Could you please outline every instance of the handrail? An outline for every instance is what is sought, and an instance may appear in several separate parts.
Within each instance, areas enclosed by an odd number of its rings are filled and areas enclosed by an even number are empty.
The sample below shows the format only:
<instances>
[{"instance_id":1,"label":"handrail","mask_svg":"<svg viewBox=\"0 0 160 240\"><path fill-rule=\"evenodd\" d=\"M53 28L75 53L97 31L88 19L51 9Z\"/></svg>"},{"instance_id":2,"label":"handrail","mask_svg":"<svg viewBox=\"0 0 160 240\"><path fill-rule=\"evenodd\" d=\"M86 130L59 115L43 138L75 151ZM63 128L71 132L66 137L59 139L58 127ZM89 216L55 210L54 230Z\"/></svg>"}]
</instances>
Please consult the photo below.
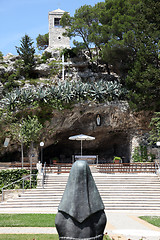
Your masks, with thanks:
<instances>
[{"instance_id":1,"label":"handrail","mask_svg":"<svg viewBox=\"0 0 160 240\"><path fill-rule=\"evenodd\" d=\"M28 175L24 177L9 184L4 186L1 188L0 189L2 192L2 202L4 199L4 189L7 188L7 187L12 185L23 180L22 188L24 193L24 182L26 178L30 178L30 182L31 180L31 176L36 176L36 174L31 174L29 175Z\"/></svg>"},{"instance_id":2,"label":"handrail","mask_svg":"<svg viewBox=\"0 0 160 240\"><path fill-rule=\"evenodd\" d=\"M42 172L43 171L42 184L43 189L44 188L44 184L46 176L46 163L45 161L43 168Z\"/></svg>"}]
</instances>

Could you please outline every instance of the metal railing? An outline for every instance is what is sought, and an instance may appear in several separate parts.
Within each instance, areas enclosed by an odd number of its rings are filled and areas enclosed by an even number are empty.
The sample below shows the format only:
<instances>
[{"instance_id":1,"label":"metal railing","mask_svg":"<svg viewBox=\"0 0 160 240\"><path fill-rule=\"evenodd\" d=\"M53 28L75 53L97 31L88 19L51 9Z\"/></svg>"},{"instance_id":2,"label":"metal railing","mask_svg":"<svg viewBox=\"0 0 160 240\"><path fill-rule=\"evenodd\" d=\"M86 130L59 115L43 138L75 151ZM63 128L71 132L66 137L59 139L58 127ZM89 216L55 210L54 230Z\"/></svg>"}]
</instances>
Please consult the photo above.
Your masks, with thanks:
<instances>
[{"instance_id":1,"label":"metal railing","mask_svg":"<svg viewBox=\"0 0 160 240\"><path fill-rule=\"evenodd\" d=\"M97 169L99 172L106 173L155 173L155 163L153 162L147 163L147 162L145 163L120 163L116 164L111 163L101 164L97 165Z\"/></svg>"},{"instance_id":2,"label":"metal railing","mask_svg":"<svg viewBox=\"0 0 160 240\"><path fill-rule=\"evenodd\" d=\"M55 173L59 174L64 173L69 173L71 169L72 165L72 163L55 163L51 165L46 165L46 169L47 173Z\"/></svg>"},{"instance_id":3,"label":"metal railing","mask_svg":"<svg viewBox=\"0 0 160 240\"><path fill-rule=\"evenodd\" d=\"M2 191L2 200L0 201L4 201L4 189L8 188L8 187L13 185L17 183L22 181L22 188L18 188L20 189L24 190L23 191L24 194L25 184L25 180L29 180L30 182L29 186L31 186L32 176L37 176L37 174L31 174L29 175L28 175L20 179L9 184L4 186L1 188L0 189L1 193ZM10 188L6 190L12 190L10 189L14 190L14 188ZM37 179L33 180L36 181L36 180Z\"/></svg>"}]
</instances>

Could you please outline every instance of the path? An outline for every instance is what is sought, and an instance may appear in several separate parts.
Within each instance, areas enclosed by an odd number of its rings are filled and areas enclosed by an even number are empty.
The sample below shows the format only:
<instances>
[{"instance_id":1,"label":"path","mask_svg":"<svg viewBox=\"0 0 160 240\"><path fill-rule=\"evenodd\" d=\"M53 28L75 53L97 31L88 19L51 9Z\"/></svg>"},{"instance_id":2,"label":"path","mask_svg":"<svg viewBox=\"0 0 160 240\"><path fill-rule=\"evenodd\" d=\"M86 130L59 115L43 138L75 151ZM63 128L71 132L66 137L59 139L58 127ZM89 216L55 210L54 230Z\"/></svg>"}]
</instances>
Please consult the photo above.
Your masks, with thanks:
<instances>
[{"instance_id":1,"label":"path","mask_svg":"<svg viewBox=\"0 0 160 240\"><path fill-rule=\"evenodd\" d=\"M113 212L115 213L106 213L108 220L108 226L106 227L107 233L108 231L109 236L113 236L116 240L129 240L127 239L134 240L141 240L139 239L148 240L160 240L160 228L154 226L138 218L138 216L147 215L152 215L154 216L158 214L154 213L145 213L147 214L141 213L133 213L117 212L119 213Z\"/></svg>"},{"instance_id":2,"label":"path","mask_svg":"<svg viewBox=\"0 0 160 240\"><path fill-rule=\"evenodd\" d=\"M106 226L105 233L107 232L109 236L115 237L114 238L114 240L141 240L139 239L148 240L160 240L160 228L152 226L152 225L138 218L138 216L147 215L158 215L155 213L145 213L147 214L142 213L120 212L108 212L108 214L106 210L107 220L107 224ZM48 227L13 227L9 228L7 227L3 227L5 228L0 228L0 234L55 234L57 233L56 228ZM42 213L51 213L50 209L47 210L49 211L45 211ZM32 212L33 214L34 212L34 208ZM160 213L157 214L160 216Z\"/></svg>"}]
</instances>

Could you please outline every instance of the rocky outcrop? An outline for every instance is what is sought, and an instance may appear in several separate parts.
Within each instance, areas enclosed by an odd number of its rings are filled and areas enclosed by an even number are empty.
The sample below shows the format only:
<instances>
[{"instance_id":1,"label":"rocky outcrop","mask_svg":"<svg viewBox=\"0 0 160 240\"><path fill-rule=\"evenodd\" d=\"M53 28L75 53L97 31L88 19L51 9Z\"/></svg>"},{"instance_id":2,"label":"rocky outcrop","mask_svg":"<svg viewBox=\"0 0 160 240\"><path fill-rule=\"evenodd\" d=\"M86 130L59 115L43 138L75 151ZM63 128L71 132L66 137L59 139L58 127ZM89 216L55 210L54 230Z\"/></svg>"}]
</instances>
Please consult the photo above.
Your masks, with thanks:
<instances>
[{"instance_id":1,"label":"rocky outcrop","mask_svg":"<svg viewBox=\"0 0 160 240\"><path fill-rule=\"evenodd\" d=\"M89 63L84 56L80 56L77 58L76 56L75 58L66 60L64 70L64 74L65 80L71 80L76 81L80 80L85 81L95 81L104 80L109 81L114 80L118 78L118 76L113 73L109 75L106 71L105 67L104 66L98 67L96 72L94 66L91 70L91 66L89 66ZM56 50L58 51L53 52L50 59L49 57L44 63L40 55L36 56L35 59L34 75L38 77L39 78L43 77L44 78L48 78L52 81L56 80L57 81L62 80L62 59L60 55L60 51ZM9 75L16 72L16 63L15 65L16 60L20 59L20 57L11 54L7 54L0 62L0 79L4 77L4 73L5 74ZM21 76L20 75L19 80L20 80L25 77Z\"/></svg>"},{"instance_id":2,"label":"rocky outcrop","mask_svg":"<svg viewBox=\"0 0 160 240\"><path fill-rule=\"evenodd\" d=\"M149 113L145 112L139 113L132 113L129 108L128 104L125 102L116 102L97 104L94 102L78 103L71 109L66 109L62 111L53 110L51 122L46 122L46 130L43 136L43 141L45 142L44 151L44 161L50 162L54 157L58 157L61 161L72 162L72 155L79 154L80 152L80 143L75 141L71 141L68 139L70 136L83 133L89 135L96 137L94 141L84 143L84 154L98 155L100 162L111 162L114 156L121 156L124 162L129 162L134 149L139 140L144 133L148 131L149 122L151 117ZM65 79L69 79L73 81L81 80L85 82L94 82L102 80L110 81L119 78L114 74L108 75L108 73L104 71L95 72L88 67L88 62L80 59L73 59L65 68ZM55 83L62 80L62 69L58 70L57 74L49 78L48 77L53 68L52 61L57 67L57 63L54 62L56 58L60 61L60 56L57 52L45 63L39 63L36 58L37 63L35 69L36 74L43 78L43 81L40 80L36 87L43 87L43 85ZM6 72L11 72L15 70L14 62L20 57L9 54L8 56L4 57L4 60L0 62L0 76ZM8 151L16 151L19 147L12 143L8 149L3 150L3 154ZM24 88L33 88L29 82L25 81ZM100 117L101 121L99 126L97 126L96 119L98 114ZM4 87L0 85L0 89ZM58 63L61 67L61 62ZM0 91L0 96L2 91Z\"/></svg>"},{"instance_id":3,"label":"rocky outcrop","mask_svg":"<svg viewBox=\"0 0 160 240\"><path fill-rule=\"evenodd\" d=\"M34 69L35 73L39 76L48 76L51 70L51 67L47 64L41 63L43 64L37 65Z\"/></svg>"},{"instance_id":4,"label":"rocky outcrop","mask_svg":"<svg viewBox=\"0 0 160 240\"><path fill-rule=\"evenodd\" d=\"M0 75L5 73L9 73L10 74L14 72L15 72L16 68L15 63L16 60L20 59L20 57L15 55L13 55L9 53L10 54L8 54L2 59L4 60L0 62Z\"/></svg>"},{"instance_id":5,"label":"rocky outcrop","mask_svg":"<svg viewBox=\"0 0 160 240\"><path fill-rule=\"evenodd\" d=\"M121 156L124 162L128 162L131 156L132 148L135 147L133 140L135 137L138 139L146 132L148 131L148 127L151 115L149 113L145 113L133 114L130 110L126 102L120 102L118 103L94 104L95 103L78 104L71 110L65 110L61 112L57 111L54 111L51 123L48 127L45 138L45 147L44 151L46 160L49 161L52 157L57 156L60 158L61 155L65 155L65 160L69 158L71 162L71 156L80 153L80 144L76 141L72 141L68 140L69 136L80 134L85 134L90 135L95 137L95 141L89 142L89 141L84 143L84 154L99 155L99 161L103 162L104 161L112 162L113 156ZM98 113L101 118L100 126L97 126L96 121L96 117ZM48 133L52 129L53 132L48 139Z\"/></svg>"},{"instance_id":6,"label":"rocky outcrop","mask_svg":"<svg viewBox=\"0 0 160 240\"><path fill-rule=\"evenodd\" d=\"M0 81L0 100L3 96L3 85Z\"/></svg>"},{"instance_id":7,"label":"rocky outcrop","mask_svg":"<svg viewBox=\"0 0 160 240\"><path fill-rule=\"evenodd\" d=\"M46 123L45 130L42 137L44 144L43 151L44 155L43 159L50 164L55 156L57 158L62 162L72 162L72 155L80 155L80 142L76 141L70 141L68 138L73 135L82 134L90 135L95 137L95 141L85 141L83 144L83 155L98 155L99 159L99 162L112 162L114 156L120 156L123 160L123 162L129 162L134 149L144 134L148 132L148 128L151 116L150 113L145 112L139 113L132 113L129 108L128 104L125 102L113 102L101 104L97 104L92 102L87 102L85 103L78 103L71 109L64 109L63 111L53 110L51 121ZM19 147L10 142L10 146L3 151L16 151ZM100 117L100 123L98 127L96 120L98 114ZM40 147L38 143L37 148L40 154ZM20 157L20 151L19 153L19 159Z\"/></svg>"}]
</instances>

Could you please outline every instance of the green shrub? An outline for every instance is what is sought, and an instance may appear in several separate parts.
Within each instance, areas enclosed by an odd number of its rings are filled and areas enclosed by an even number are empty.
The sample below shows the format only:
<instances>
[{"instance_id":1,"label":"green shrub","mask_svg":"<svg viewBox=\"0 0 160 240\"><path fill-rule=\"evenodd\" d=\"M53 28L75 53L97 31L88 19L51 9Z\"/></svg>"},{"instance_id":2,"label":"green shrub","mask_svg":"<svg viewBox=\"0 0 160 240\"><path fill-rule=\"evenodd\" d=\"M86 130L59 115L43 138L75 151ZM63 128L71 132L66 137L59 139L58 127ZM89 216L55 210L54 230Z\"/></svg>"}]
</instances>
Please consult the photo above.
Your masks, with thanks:
<instances>
[{"instance_id":1,"label":"green shrub","mask_svg":"<svg viewBox=\"0 0 160 240\"><path fill-rule=\"evenodd\" d=\"M48 64L51 68L50 76L53 76L51 77L58 75L56 74L60 73L61 70L62 72L62 67L60 63L59 65L60 61L53 61Z\"/></svg>"},{"instance_id":2,"label":"green shrub","mask_svg":"<svg viewBox=\"0 0 160 240\"><path fill-rule=\"evenodd\" d=\"M48 59L52 57L52 56L51 52L49 52L45 51L42 55L41 59L42 59L46 62Z\"/></svg>"},{"instance_id":3,"label":"green shrub","mask_svg":"<svg viewBox=\"0 0 160 240\"><path fill-rule=\"evenodd\" d=\"M154 158L155 160L155 155L151 153L148 153L148 151L147 146L141 145L139 146L134 149L134 153L132 157L135 163L136 162L153 162Z\"/></svg>"},{"instance_id":4,"label":"green shrub","mask_svg":"<svg viewBox=\"0 0 160 240\"><path fill-rule=\"evenodd\" d=\"M66 62L67 58L73 58L77 56L78 50L77 48L71 48L73 49L65 48L61 51L60 55L62 56L63 54Z\"/></svg>"},{"instance_id":5,"label":"green shrub","mask_svg":"<svg viewBox=\"0 0 160 240\"><path fill-rule=\"evenodd\" d=\"M52 106L52 108L60 109L61 107L66 108L71 107L75 103L83 101L89 101L102 102L121 99L121 95L123 92L122 86L115 82L106 82L101 80L97 83L85 83L81 81L75 82L68 81L60 82L56 85L49 87L43 87L35 91L31 89L29 95L27 92L28 90L21 91L17 89L10 93L5 96L1 101L7 109L13 110L23 107L27 106L32 107L45 105ZM52 67L51 74L57 74L60 70L60 66L57 64L58 62L53 61L50 63ZM35 84L37 81L35 78ZM33 80L31 80L33 85ZM32 99L31 97L32 94Z\"/></svg>"},{"instance_id":6,"label":"green shrub","mask_svg":"<svg viewBox=\"0 0 160 240\"><path fill-rule=\"evenodd\" d=\"M2 187L12 183L16 181L21 179L23 177L30 174L30 170L22 169L14 169L10 170L1 170L0 173L0 186ZM7 189L22 188L23 180L20 181L8 187ZM32 176L32 187L35 187L37 183L36 178L36 176ZM29 180L25 180L24 188L29 188L30 186L30 180L28 179ZM32 173L35 174L37 173L37 170L33 170Z\"/></svg>"},{"instance_id":7,"label":"green shrub","mask_svg":"<svg viewBox=\"0 0 160 240\"><path fill-rule=\"evenodd\" d=\"M19 84L16 82L17 78L17 74L16 73L12 73L8 78L8 81L5 83L4 88L8 90L10 92L14 89L19 87Z\"/></svg>"}]
</instances>

